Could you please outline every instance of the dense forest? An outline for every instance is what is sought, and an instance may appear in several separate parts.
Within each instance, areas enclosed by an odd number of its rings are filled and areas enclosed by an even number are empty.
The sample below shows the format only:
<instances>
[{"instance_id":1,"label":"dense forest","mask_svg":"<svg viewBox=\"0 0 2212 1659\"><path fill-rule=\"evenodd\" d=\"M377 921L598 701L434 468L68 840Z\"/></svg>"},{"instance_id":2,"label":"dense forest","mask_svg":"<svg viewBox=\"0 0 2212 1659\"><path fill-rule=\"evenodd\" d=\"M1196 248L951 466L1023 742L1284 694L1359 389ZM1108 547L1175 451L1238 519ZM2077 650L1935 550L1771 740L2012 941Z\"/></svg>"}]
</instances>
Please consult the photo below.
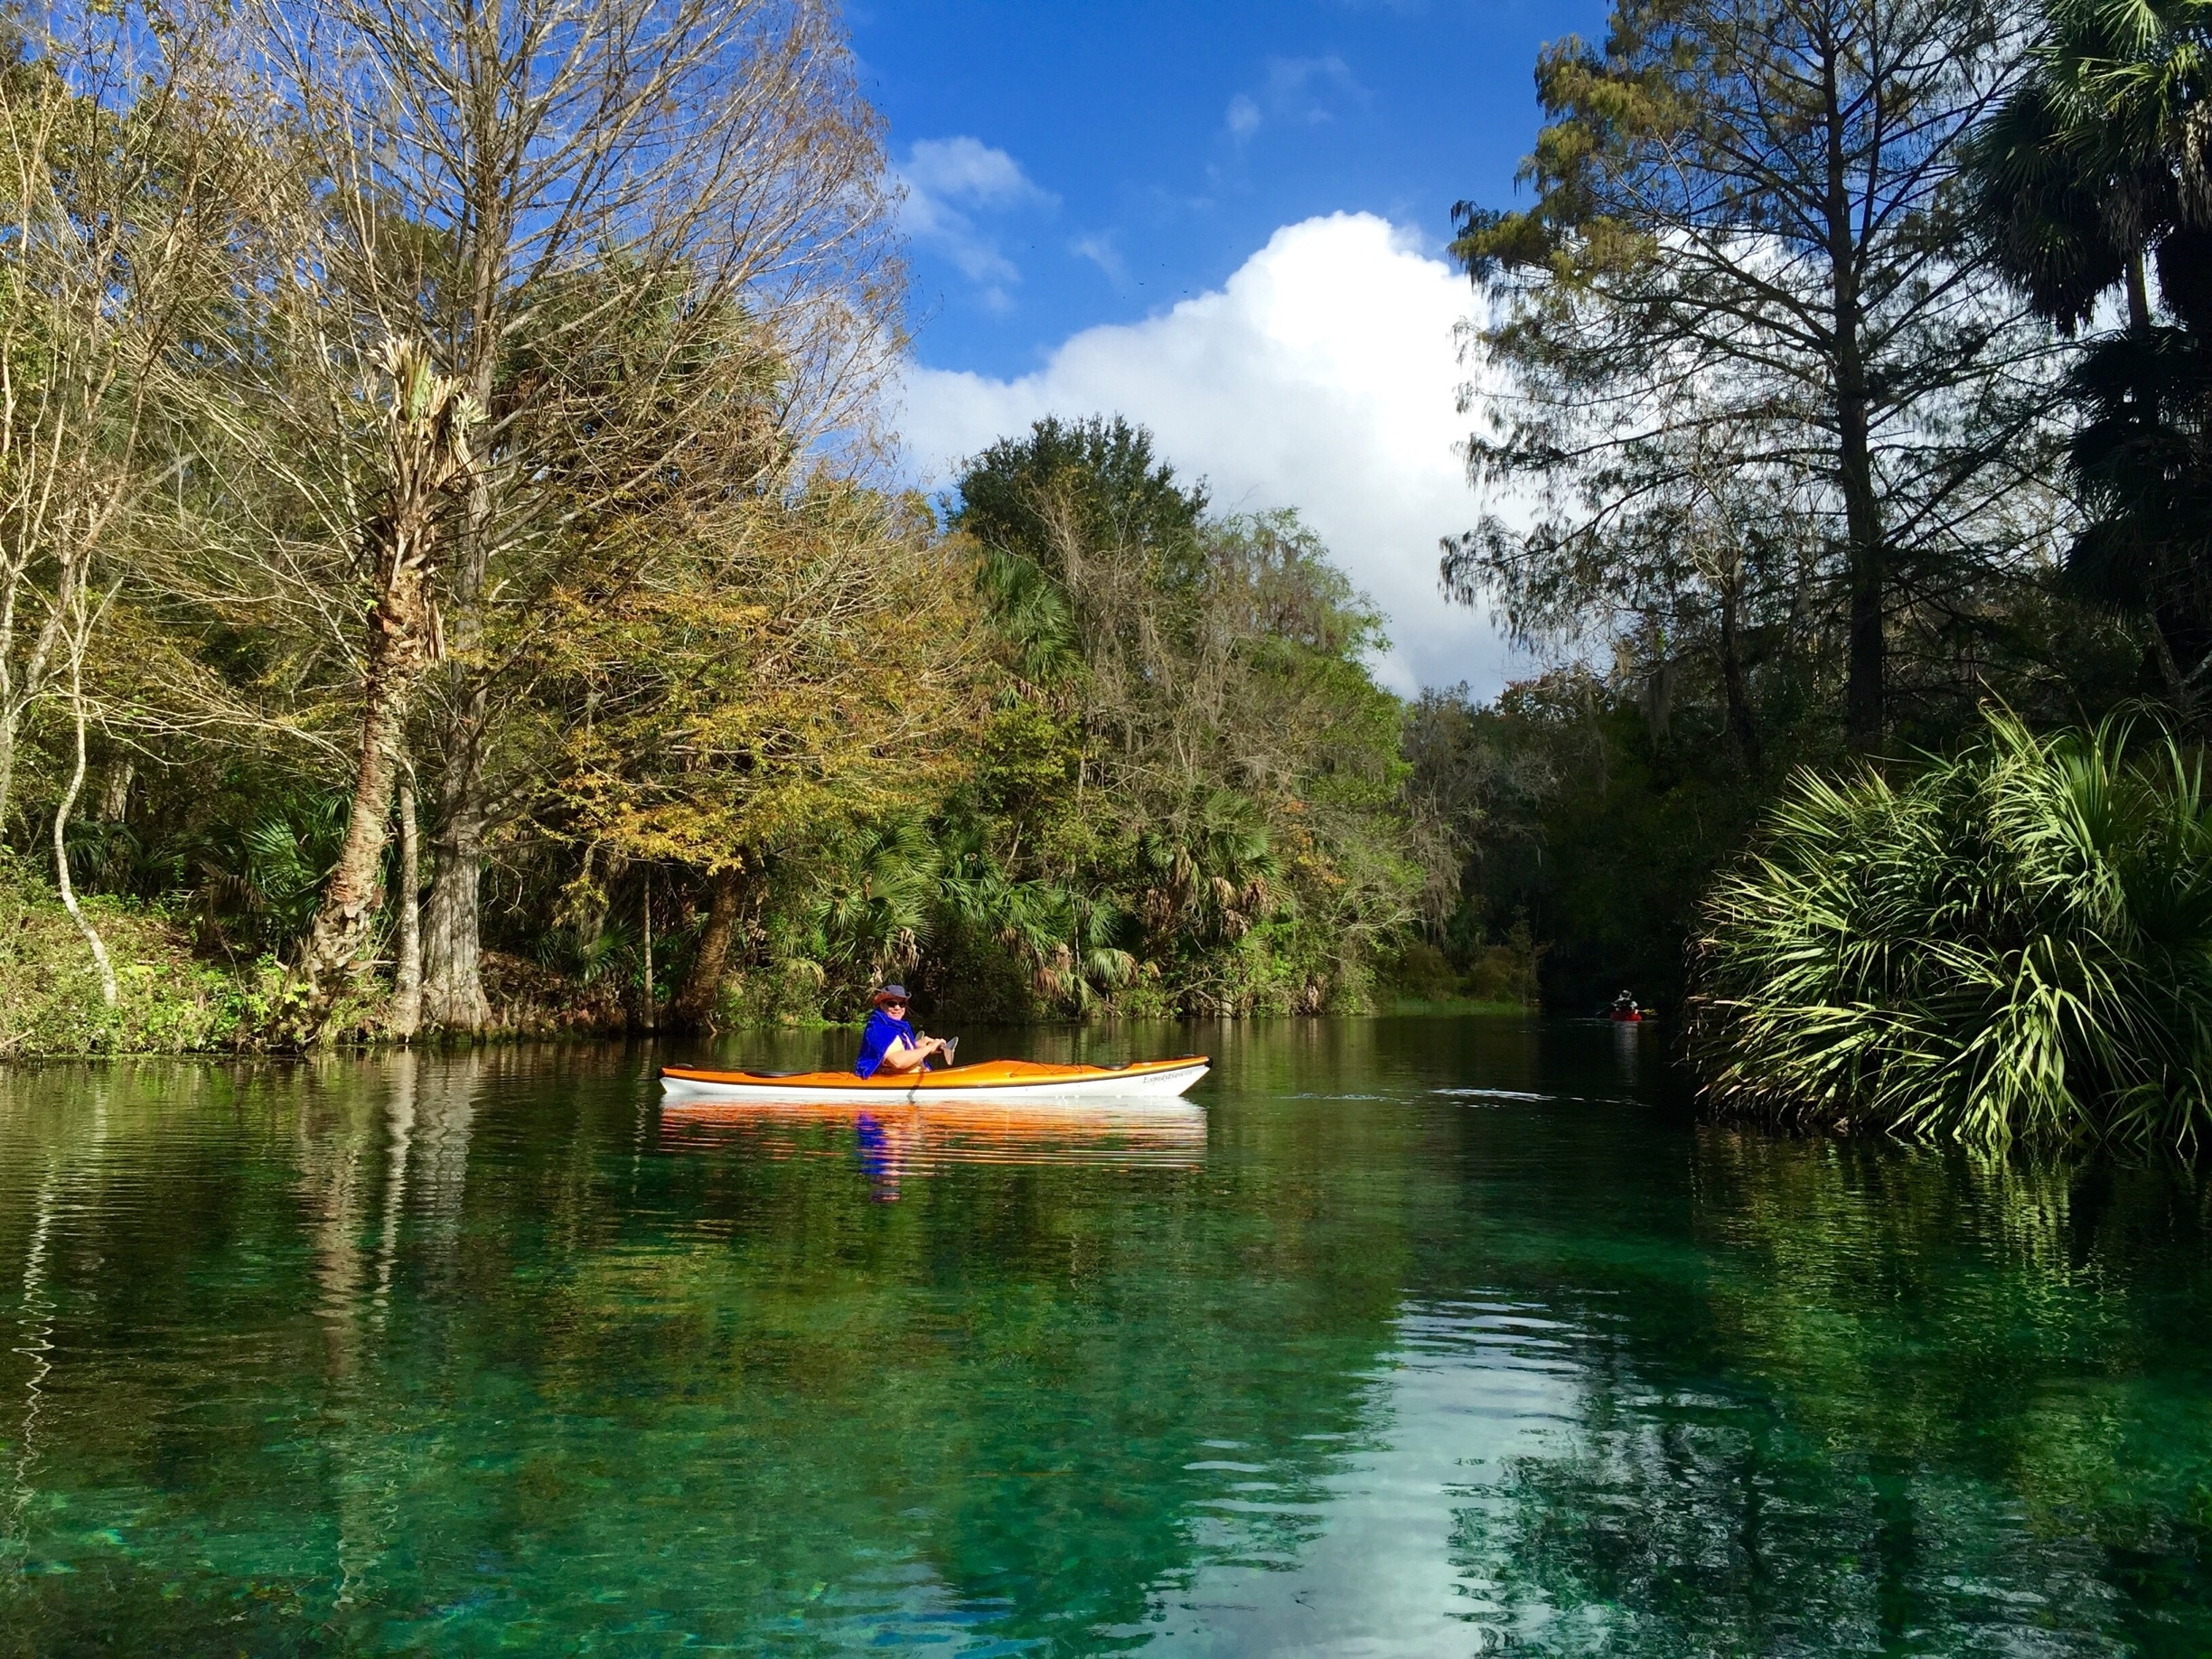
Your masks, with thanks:
<instances>
[{"instance_id":1,"label":"dense forest","mask_svg":"<svg viewBox=\"0 0 2212 1659\"><path fill-rule=\"evenodd\" d=\"M1712 1098L1757 1111L1990 1140L2086 1122L2186 1142L2211 1123L2212 872L2201 769L2212 649L2212 9L2196 0L2047 0L2040 11L1953 0L1621 0L1603 46L1561 42L1537 68L1545 121L1514 208L1461 203L1455 249L1489 305L1472 348L1470 472L1488 510L1443 561L1453 591L1485 602L1555 666L1486 706L1430 695L1412 715L1416 786L1473 834L1460 934L1527 916L1554 1000L1587 1006L1617 979L1688 1005L1692 1052Z\"/></svg>"},{"instance_id":2,"label":"dense forest","mask_svg":"<svg viewBox=\"0 0 2212 1659\"><path fill-rule=\"evenodd\" d=\"M1432 694L1414 711L1410 745L1426 790L1452 815L1482 819L1464 931L1521 913L1548 942L1547 989L1586 1004L1617 981L1678 995L1702 895L1795 769L1947 751L1973 737L1992 704L2046 728L2140 704L2198 734L2212 669L2212 170L2206 87L2212 8L2052 0L2046 15L1953 0L1623 0L1602 47L1566 41L1544 54L1537 81L1546 119L1514 209L1461 203L1456 249L1489 305L1469 354L1486 417L1469 455L1488 512L1446 552L1444 576L1557 665L1484 706Z\"/></svg>"},{"instance_id":3,"label":"dense forest","mask_svg":"<svg viewBox=\"0 0 2212 1659\"><path fill-rule=\"evenodd\" d=\"M1403 788L1400 707L1368 675L1379 623L1291 512L1228 516L1118 418L1047 421L976 456L942 502L901 492L885 421L905 305L894 182L833 8L808 0L562 0L495 14L436 0L15 15L0 78L9 293L0 317L0 896L1 1050L321 1041L508 1027L711 1026L848 1016L884 978L913 979L933 1017L1360 1008L1415 914L1424 885Z\"/></svg>"},{"instance_id":4,"label":"dense forest","mask_svg":"<svg viewBox=\"0 0 2212 1659\"><path fill-rule=\"evenodd\" d=\"M11 1046L186 1045L565 1025L709 1026L849 1016L872 980L907 978L939 1019L1361 1010L1397 995L1592 1008L1622 986L1717 1029L1757 859L1819 778L1886 780L2121 712L2169 752L2184 796L2212 692L2212 11L2199 0L2050 0L2041 13L1960 0L1617 0L1604 42L1561 41L1536 66L1543 125L1514 204L1460 203L1454 243L1481 321L1467 336L1470 530L1443 547L1445 594L1490 610L1537 666L1494 698L1435 689L1407 705L1371 678L1382 624L1292 510L1232 515L1112 411L1069 411L974 455L939 501L899 490L886 391L905 343L895 183L833 9L817 0L539 0L495 16L443 0L16 14L0 80L8 288L0 324L0 895Z\"/></svg>"}]
</instances>

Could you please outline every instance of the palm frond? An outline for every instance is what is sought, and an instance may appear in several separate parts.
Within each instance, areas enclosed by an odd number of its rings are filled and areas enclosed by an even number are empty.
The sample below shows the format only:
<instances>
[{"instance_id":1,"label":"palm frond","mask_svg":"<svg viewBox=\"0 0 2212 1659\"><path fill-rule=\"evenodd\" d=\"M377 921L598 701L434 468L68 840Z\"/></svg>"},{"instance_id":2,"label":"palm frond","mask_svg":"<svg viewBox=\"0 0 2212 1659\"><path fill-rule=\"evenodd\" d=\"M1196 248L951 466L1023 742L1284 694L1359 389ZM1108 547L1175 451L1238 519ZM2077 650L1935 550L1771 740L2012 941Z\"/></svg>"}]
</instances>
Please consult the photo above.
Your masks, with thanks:
<instances>
[{"instance_id":1,"label":"palm frond","mask_svg":"<svg viewBox=\"0 0 2212 1659\"><path fill-rule=\"evenodd\" d=\"M2104 1132L2190 1143L2212 1125L2212 827L2198 759L2166 735L2142 745L2127 719L2044 738L1997 711L1978 746L1954 758L1930 759L1903 785L1868 772L1840 779L1803 776L1771 813L1759 848L1714 888L1693 951L1691 1046L1709 1096L1727 1106L1808 1123L1864 1126L1997 1146L2011 1139Z\"/></svg>"}]
</instances>

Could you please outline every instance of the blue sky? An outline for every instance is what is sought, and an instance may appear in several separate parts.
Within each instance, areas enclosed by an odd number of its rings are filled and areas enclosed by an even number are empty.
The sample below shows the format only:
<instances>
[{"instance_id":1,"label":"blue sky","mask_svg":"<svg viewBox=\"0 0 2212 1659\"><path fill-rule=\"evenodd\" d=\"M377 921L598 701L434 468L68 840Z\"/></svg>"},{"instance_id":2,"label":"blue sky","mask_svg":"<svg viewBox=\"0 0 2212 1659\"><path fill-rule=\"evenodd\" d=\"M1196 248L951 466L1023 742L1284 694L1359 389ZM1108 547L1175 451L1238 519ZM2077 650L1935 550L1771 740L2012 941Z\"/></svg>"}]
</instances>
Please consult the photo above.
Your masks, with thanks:
<instances>
[{"instance_id":1,"label":"blue sky","mask_svg":"<svg viewBox=\"0 0 2212 1659\"><path fill-rule=\"evenodd\" d=\"M1460 368L1449 328L1474 299L1440 260L1453 202L1464 196L1504 205L1537 127L1532 69L1541 42L1603 30L1600 6L1514 0L1131 0L1109 5L991 0L863 0L847 12L869 90L889 119L892 155L908 184L916 325L906 427L916 475L941 483L949 462L1037 413L1126 412L1154 426L1185 472L1207 475L1225 507L1301 507L1390 616L1401 647L1385 675L1402 689L1464 678L1493 689L1507 668L1504 651L1477 615L1437 614L1434 539L1473 520L1448 446L1467 423L1449 407ZM1402 400L1429 423L1400 444L1419 452L1421 482L1393 477L1360 436L1396 419ZM1391 338L1355 329L1335 340L1333 316L1366 308L1370 294L1411 318ZM1290 385L1279 361L1288 349L1305 364ZM1255 446L1256 427L1277 429L1280 442Z\"/></svg>"}]
</instances>

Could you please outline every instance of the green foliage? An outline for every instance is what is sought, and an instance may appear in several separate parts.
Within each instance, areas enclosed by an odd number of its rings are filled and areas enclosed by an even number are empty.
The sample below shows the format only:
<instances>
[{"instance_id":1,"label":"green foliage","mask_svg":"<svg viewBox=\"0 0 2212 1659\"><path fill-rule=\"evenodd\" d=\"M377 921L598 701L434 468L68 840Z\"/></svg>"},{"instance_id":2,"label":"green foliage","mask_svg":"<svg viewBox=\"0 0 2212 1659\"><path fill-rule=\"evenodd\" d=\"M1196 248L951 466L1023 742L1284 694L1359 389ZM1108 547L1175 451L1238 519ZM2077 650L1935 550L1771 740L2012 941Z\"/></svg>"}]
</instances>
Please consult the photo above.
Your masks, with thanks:
<instances>
[{"instance_id":1,"label":"green foliage","mask_svg":"<svg viewBox=\"0 0 2212 1659\"><path fill-rule=\"evenodd\" d=\"M115 961L121 1000L112 1010L104 1006L97 974L80 933L47 883L20 859L0 848L0 1057L182 1052L257 1045L283 1015L283 971L267 957L232 971L195 961L188 932L173 914L127 900L91 896L82 901Z\"/></svg>"},{"instance_id":2,"label":"green foliage","mask_svg":"<svg viewBox=\"0 0 2212 1659\"><path fill-rule=\"evenodd\" d=\"M234 963L282 954L310 922L345 828L347 801L342 791L269 754L231 754L173 773L141 780L128 773L119 817L81 817L71 821L68 836L72 874L80 888L155 904L190 926L202 952Z\"/></svg>"},{"instance_id":3,"label":"green foliage","mask_svg":"<svg viewBox=\"0 0 2212 1659\"><path fill-rule=\"evenodd\" d=\"M1070 422L1049 417L1037 422L1026 436L1004 438L974 459L961 475L954 524L988 548L1034 566L1064 587L1077 574L1068 555L1119 543L1139 549L1156 580L1167 586L1188 588L1200 579L1203 565L1197 537L1209 501L1205 488L1179 484L1172 466L1156 458L1151 434L1119 417Z\"/></svg>"},{"instance_id":4,"label":"green foliage","mask_svg":"<svg viewBox=\"0 0 2212 1659\"><path fill-rule=\"evenodd\" d=\"M1448 955L1443 948L1424 939L1414 939L1389 968L1383 986L1397 1005L1439 1008L1477 1008L1536 1011L1542 1005L1541 962L1547 951L1536 943L1526 919L1517 919L1496 943L1476 943L1472 949Z\"/></svg>"},{"instance_id":5,"label":"green foliage","mask_svg":"<svg viewBox=\"0 0 2212 1659\"><path fill-rule=\"evenodd\" d=\"M1442 1003L1460 996L1459 978L1440 949L1426 941L1415 940L1407 947L1390 974L1391 988L1401 997L1422 1002Z\"/></svg>"},{"instance_id":6,"label":"green foliage","mask_svg":"<svg viewBox=\"0 0 2212 1659\"><path fill-rule=\"evenodd\" d=\"M940 857L923 824L907 818L855 836L840 852L819 886L811 918L828 961L855 970L852 978L862 987L880 983L913 968L930 933Z\"/></svg>"},{"instance_id":7,"label":"green foliage","mask_svg":"<svg viewBox=\"0 0 2212 1659\"><path fill-rule=\"evenodd\" d=\"M2186 315L2212 297L2212 204L2205 195L2209 155L2201 114L2212 70L2212 5L2196 0L2043 0L2043 28L2025 74L1976 136L1969 160L1973 202L1991 253L2048 316L2074 326L2088 323L2103 295L2141 273L2140 260L2154 258L2170 303Z\"/></svg>"},{"instance_id":8,"label":"green foliage","mask_svg":"<svg viewBox=\"0 0 2212 1659\"><path fill-rule=\"evenodd\" d=\"M975 770L976 803L987 813L1028 828L1051 823L1065 815L1068 795L1077 781L1082 763L1081 741L1068 721L1044 704L1015 697L995 710L982 735L982 751Z\"/></svg>"},{"instance_id":9,"label":"green foliage","mask_svg":"<svg viewBox=\"0 0 2212 1659\"><path fill-rule=\"evenodd\" d=\"M2071 330L2090 323L2106 295L2125 285L2129 325L2087 342L2067 382L2080 418L2068 449L2067 474L2088 520L2067 555L2068 576L2087 596L2153 623L2170 699L2185 715L2199 712L2212 653L2212 104L2207 104L2207 69L2212 69L2212 6L2200 0L2048 0L2041 35L2028 72L1975 139L1969 173L1982 239L1995 266L2020 287L2039 311ZM2150 273L2154 270L2162 313L2152 310Z\"/></svg>"},{"instance_id":10,"label":"green foliage","mask_svg":"<svg viewBox=\"0 0 2212 1659\"><path fill-rule=\"evenodd\" d=\"M1048 421L979 455L962 476L953 526L979 548L979 591L1006 680L971 778L947 798L932 831L941 849L939 915L917 972L942 1006L970 1015L1289 1011L1364 1006L1376 957L1408 917L1416 881L1402 801L1401 705L1373 682L1364 660L1380 644L1379 620L1292 514L1218 519L1154 452L1149 434L1120 420Z\"/></svg>"},{"instance_id":11,"label":"green foliage","mask_svg":"<svg viewBox=\"0 0 2212 1659\"><path fill-rule=\"evenodd\" d=\"M1476 1003L1510 1005L1533 1009L1541 1000L1541 964L1547 949L1538 944L1525 918L1517 918L1500 941L1477 951L1465 979L1465 994Z\"/></svg>"},{"instance_id":12,"label":"green foliage","mask_svg":"<svg viewBox=\"0 0 2212 1659\"><path fill-rule=\"evenodd\" d=\"M1901 783L1868 770L1839 781L1803 775L1769 815L1757 853L1719 884L1697 939L1692 1046L1711 1096L1729 1108L1812 1123L1950 1137L1983 1145L2099 1132L2194 1146L2212 1121L2212 803L2205 796L2201 757L2164 737L2132 752L2125 721L2039 738L2017 717L1994 713L1982 741L1954 759L1929 759Z\"/></svg>"},{"instance_id":13,"label":"green foliage","mask_svg":"<svg viewBox=\"0 0 2212 1659\"><path fill-rule=\"evenodd\" d=\"M1645 1001L1672 1004L1682 989L1682 943L1714 871L1734 855L1767 793L1763 777L1740 767L1720 705L1684 693L1659 722L1653 706L1586 673L1561 672L1512 687L1490 706L1474 707L1460 693L1429 692L1416 707L1408 728L1414 798L1443 845L1431 852L1446 867L1433 881L1425 930L1465 984L1486 1001L1539 981L1546 1007L1586 1014L1628 987ZM1770 744L1802 745L1779 702L1762 719Z\"/></svg>"},{"instance_id":14,"label":"green foliage","mask_svg":"<svg viewBox=\"0 0 2212 1659\"><path fill-rule=\"evenodd\" d=\"M2068 380L2081 418L2068 449L2068 472L2089 520L2067 555L2067 575L2080 592L2126 614L2151 619L2174 701L2186 710L2201 700L2203 674L2212 661L2212 309L2200 327L2146 327L2093 342Z\"/></svg>"}]
</instances>

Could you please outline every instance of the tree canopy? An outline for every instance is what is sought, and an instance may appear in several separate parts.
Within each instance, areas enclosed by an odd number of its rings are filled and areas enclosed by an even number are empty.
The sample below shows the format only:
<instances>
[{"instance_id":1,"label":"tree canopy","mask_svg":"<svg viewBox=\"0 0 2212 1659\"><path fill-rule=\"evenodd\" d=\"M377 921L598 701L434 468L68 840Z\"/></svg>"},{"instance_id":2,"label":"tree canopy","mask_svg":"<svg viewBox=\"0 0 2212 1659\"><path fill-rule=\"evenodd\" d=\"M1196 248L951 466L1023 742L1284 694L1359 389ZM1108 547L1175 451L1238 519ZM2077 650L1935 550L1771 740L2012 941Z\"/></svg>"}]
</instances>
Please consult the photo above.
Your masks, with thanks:
<instances>
[{"instance_id":1,"label":"tree canopy","mask_svg":"<svg viewBox=\"0 0 2212 1659\"><path fill-rule=\"evenodd\" d=\"M1619 0L1602 48L1570 39L1545 50L1536 75L1546 123L1521 176L1535 200L1519 211L1461 203L1455 251L1492 303L1492 320L1469 347L1484 375L1468 391L1491 417L1469 441L1470 473L1496 495L1494 513L1446 551L1444 579L1463 597L1495 603L1514 630L1532 640L1619 630L1660 670L1683 653L1717 656L1746 738L1744 633L1792 632L1797 649L1835 650L1840 722L1858 747L1879 746L1894 723L1899 645L1975 623L1992 582L2035 563L2052 515L2045 416L2053 370L2046 335L1973 256L1956 169L1970 137L2009 86L2020 50L2010 10L1945 0Z\"/></svg>"}]
</instances>

